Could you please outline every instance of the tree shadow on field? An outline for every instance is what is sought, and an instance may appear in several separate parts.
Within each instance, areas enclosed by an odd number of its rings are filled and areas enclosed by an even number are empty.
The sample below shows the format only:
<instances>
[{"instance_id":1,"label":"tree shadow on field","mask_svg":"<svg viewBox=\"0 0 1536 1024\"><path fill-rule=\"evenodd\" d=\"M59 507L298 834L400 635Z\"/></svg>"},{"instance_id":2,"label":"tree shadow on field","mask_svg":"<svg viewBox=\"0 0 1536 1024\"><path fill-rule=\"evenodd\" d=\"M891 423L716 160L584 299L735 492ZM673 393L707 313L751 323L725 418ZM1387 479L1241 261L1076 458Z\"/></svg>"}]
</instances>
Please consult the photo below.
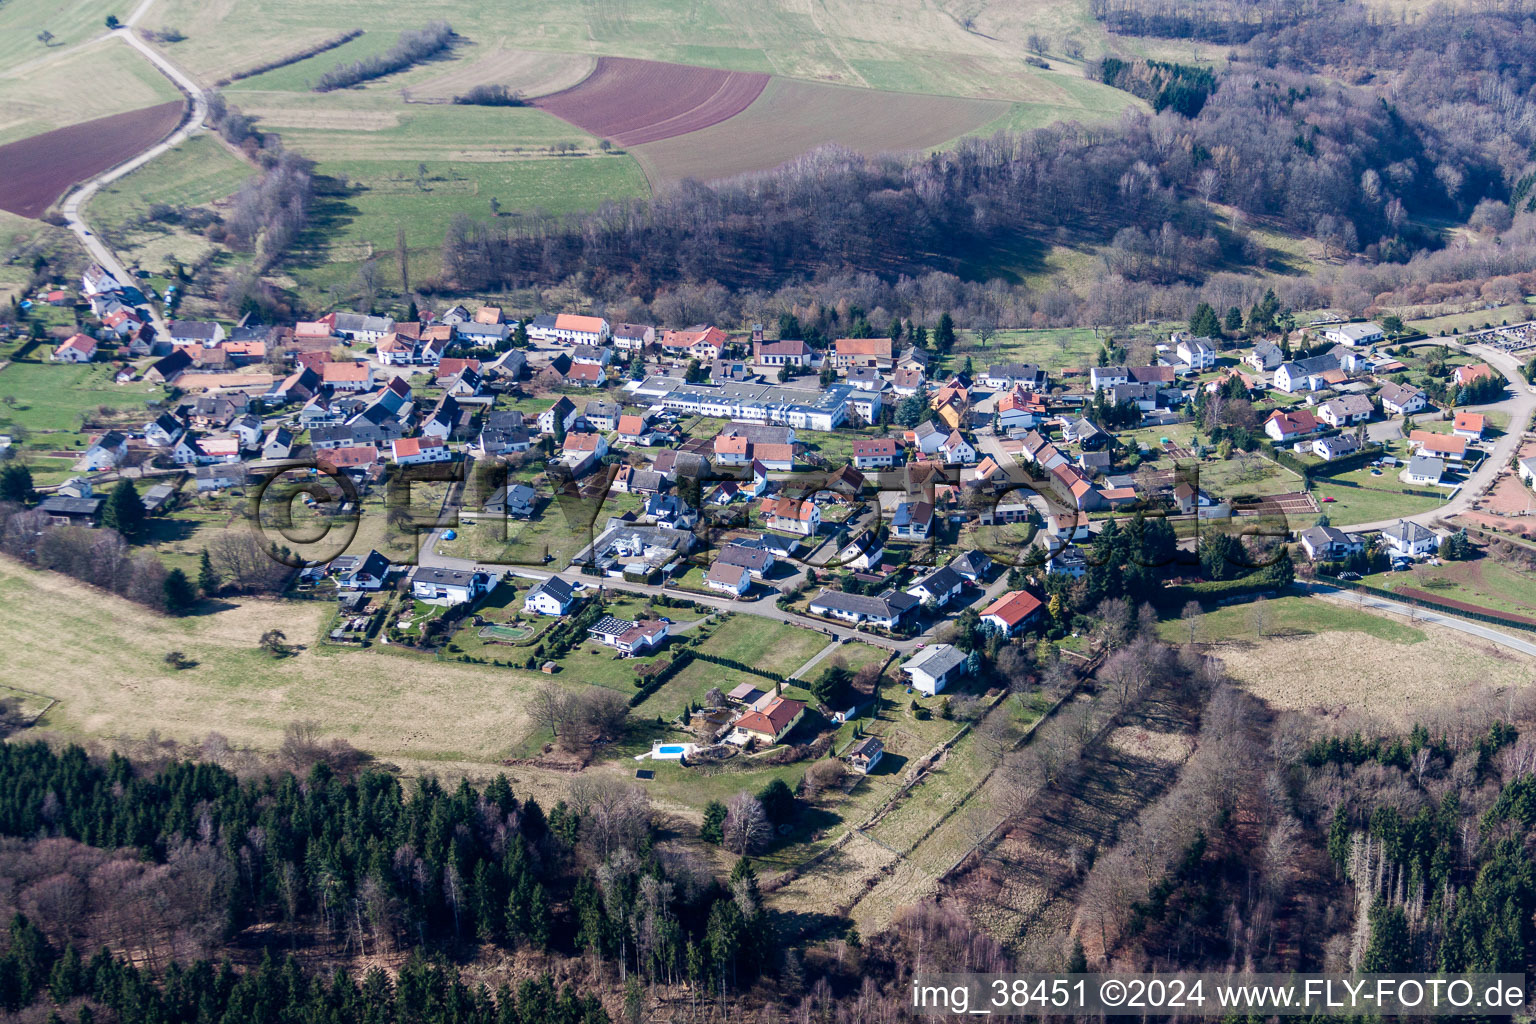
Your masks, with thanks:
<instances>
[{"instance_id":1,"label":"tree shadow on field","mask_svg":"<svg viewBox=\"0 0 1536 1024\"><path fill-rule=\"evenodd\" d=\"M285 264L291 268L314 269L329 264L332 241L348 226L360 216L360 211L351 199L368 191L367 186L327 175L315 174L312 179L313 196L305 227L285 257Z\"/></svg>"}]
</instances>

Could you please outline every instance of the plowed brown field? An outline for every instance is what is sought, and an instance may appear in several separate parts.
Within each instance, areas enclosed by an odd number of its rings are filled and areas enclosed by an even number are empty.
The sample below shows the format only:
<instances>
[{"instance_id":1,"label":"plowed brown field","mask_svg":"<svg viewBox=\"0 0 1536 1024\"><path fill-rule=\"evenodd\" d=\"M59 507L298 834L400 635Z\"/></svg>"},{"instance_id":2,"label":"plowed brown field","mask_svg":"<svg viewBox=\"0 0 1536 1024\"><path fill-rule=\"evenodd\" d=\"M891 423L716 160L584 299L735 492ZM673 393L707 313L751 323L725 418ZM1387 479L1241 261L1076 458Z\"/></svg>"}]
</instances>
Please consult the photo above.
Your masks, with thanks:
<instances>
[{"instance_id":1,"label":"plowed brown field","mask_svg":"<svg viewBox=\"0 0 1536 1024\"><path fill-rule=\"evenodd\" d=\"M767 74L727 71L628 58L599 57L595 71L577 85L534 101L535 105L599 137L627 146L674 137L714 125L744 111L761 93L770 79Z\"/></svg>"},{"instance_id":2,"label":"plowed brown field","mask_svg":"<svg viewBox=\"0 0 1536 1024\"><path fill-rule=\"evenodd\" d=\"M0 146L0 209L35 219L72 186L117 165L169 135L179 123L186 107L182 101L174 101L76 124Z\"/></svg>"}]
</instances>

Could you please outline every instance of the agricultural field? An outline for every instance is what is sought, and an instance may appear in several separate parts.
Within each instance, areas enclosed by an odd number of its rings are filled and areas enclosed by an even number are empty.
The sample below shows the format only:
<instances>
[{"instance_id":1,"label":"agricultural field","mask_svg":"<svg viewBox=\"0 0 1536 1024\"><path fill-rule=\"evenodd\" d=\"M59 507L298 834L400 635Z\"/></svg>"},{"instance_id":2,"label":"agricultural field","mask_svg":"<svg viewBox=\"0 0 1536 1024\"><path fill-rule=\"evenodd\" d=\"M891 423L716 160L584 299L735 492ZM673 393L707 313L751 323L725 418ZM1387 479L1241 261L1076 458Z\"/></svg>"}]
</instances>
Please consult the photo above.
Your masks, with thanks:
<instances>
[{"instance_id":1,"label":"agricultural field","mask_svg":"<svg viewBox=\"0 0 1536 1024\"><path fill-rule=\"evenodd\" d=\"M771 80L756 101L732 118L634 146L634 151L655 186L690 178L717 179L775 167L823 145L837 145L867 154L934 148L1001 117L1008 105L998 101L860 89L778 78Z\"/></svg>"},{"instance_id":2,"label":"agricultural field","mask_svg":"<svg viewBox=\"0 0 1536 1024\"><path fill-rule=\"evenodd\" d=\"M696 132L736 116L755 102L770 80L767 75L612 57L601 57L592 74L573 87L537 100L537 106L595 135L627 147Z\"/></svg>"},{"instance_id":3,"label":"agricultural field","mask_svg":"<svg viewBox=\"0 0 1536 1024\"><path fill-rule=\"evenodd\" d=\"M228 601L221 611L179 619L164 617L57 576L0 562L0 628L9 639L0 685L39 690L58 701L39 724L71 738L140 737L153 726L162 736L192 743L215 730L235 744L275 749L288 722L306 718L376 756L421 761L494 761L531 729L523 701L513 696L534 684L531 674L404 657L379 647L364 651L337 651L315 643L334 608L329 602ZM257 648L260 634L278 628L304 649L291 657L274 658ZM198 664L181 672L168 671L163 656L176 649ZM51 623L49 631L36 630L38 620Z\"/></svg>"},{"instance_id":4,"label":"agricultural field","mask_svg":"<svg viewBox=\"0 0 1536 1024\"><path fill-rule=\"evenodd\" d=\"M130 264L155 272L174 273L173 266L193 264L217 247L204 236L178 224L148 217L155 203L175 207L215 206L235 193L256 168L229 150L212 134L198 134L182 142L176 148L99 190L90 200L86 212L96 230L110 240L115 251Z\"/></svg>"},{"instance_id":5,"label":"agricultural field","mask_svg":"<svg viewBox=\"0 0 1536 1024\"><path fill-rule=\"evenodd\" d=\"M413 100L450 100L477 85L500 85L525 98L539 97L571 88L588 77L597 65L596 59L586 54L561 54L520 49L510 46L515 40L504 37L489 45L470 44L449 67L420 82L409 85L409 94Z\"/></svg>"},{"instance_id":6,"label":"agricultural field","mask_svg":"<svg viewBox=\"0 0 1536 1024\"><path fill-rule=\"evenodd\" d=\"M1022 58L1027 34L1040 30L1060 44L1072 36L1090 56L1105 50L1105 39L1084 0L1058 4L1035 0L1012 4L969 4L958 10L905 0L885 4L876 12L857 0L832 0L810 9L786 0L718 0L688 7L673 0L602 0L580 5L550 5L531 0L516 0L493 8L453 1L412 14L391 0L358 0L340 9L290 0L262 0L256 7L200 4L191 0L161 0L146 19L147 26L174 25L188 37L169 48L180 64L211 80L253 62L251 56L281 38L291 53L358 27L388 38L431 17L447 19L472 45L461 47L461 59L473 60L505 39L508 25L521 27L513 43L520 49L552 53L620 56L760 73L876 89L1038 101L1044 80L1080 74L1080 63L1051 54L1052 72L1026 66ZM442 74L445 62L434 62L434 71L419 69L386 80L391 88ZM335 63L334 54L322 54L316 62L323 68Z\"/></svg>"},{"instance_id":7,"label":"agricultural field","mask_svg":"<svg viewBox=\"0 0 1536 1024\"><path fill-rule=\"evenodd\" d=\"M1528 660L1456 631L1422 622L1406 623L1399 617L1380 615L1351 606L1348 596L1321 598L1289 597L1264 602L1265 629L1262 638L1255 629L1253 605L1230 606L1201 616L1197 640L1222 660L1228 672L1256 695L1278 708L1336 715L1347 711L1360 712L1402 726L1455 702L1480 685L1495 688L1530 684ZM1187 638L1187 625L1177 621L1161 625L1165 638Z\"/></svg>"},{"instance_id":8,"label":"agricultural field","mask_svg":"<svg viewBox=\"0 0 1536 1024\"><path fill-rule=\"evenodd\" d=\"M76 124L176 100L181 97L174 85L135 50L120 40L106 39L75 49L65 50L55 45L50 54L21 68L0 72L0 143L5 143ZM23 5L10 3L0 6L0 21L6 12ZM80 82L90 82L93 88L79 89Z\"/></svg>"},{"instance_id":9,"label":"agricultural field","mask_svg":"<svg viewBox=\"0 0 1536 1024\"><path fill-rule=\"evenodd\" d=\"M99 190L89 203L89 213L102 231L110 231L147 214L151 205L196 206L208 205L232 195L255 170L253 166L234 154L212 135L204 134L189 138L170 151Z\"/></svg>"},{"instance_id":10,"label":"agricultural field","mask_svg":"<svg viewBox=\"0 0 1536 1024\"><path fill-rule=\"evenodd\" d=\"M73 185L112 167L142 150L148 141L161 138L173 131L183 115L184 103L178 100L61 128L0 146L0 174L8 184L0 199L0 208L25 217L38 217Z\"/></svg>"}]
</instances>

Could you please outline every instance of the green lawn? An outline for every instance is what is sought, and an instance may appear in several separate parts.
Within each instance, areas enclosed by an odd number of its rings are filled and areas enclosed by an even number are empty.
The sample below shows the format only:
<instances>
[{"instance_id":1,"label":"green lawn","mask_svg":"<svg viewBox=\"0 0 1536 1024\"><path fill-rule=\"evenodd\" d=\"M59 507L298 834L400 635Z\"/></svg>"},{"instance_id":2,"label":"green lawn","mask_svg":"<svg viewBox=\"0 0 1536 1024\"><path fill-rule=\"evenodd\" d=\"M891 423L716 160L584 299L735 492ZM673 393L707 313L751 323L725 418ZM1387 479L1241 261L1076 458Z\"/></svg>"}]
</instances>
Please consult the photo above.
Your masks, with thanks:
<instances>
[{"instance_id":1,"label":"green lawn","mask_svg":"<svg viewBox=\"0 0 1536 1024\"><path fill-rule=\"evenodd\" d=\"M600 534L607 518L640 509L641 501L638 495L610 493L599 509L585 509L588 513L596 511L596 518L589 524L581 522L579 509L575 519L568 519L563 505L551 500L532 521L506 520L465 524L458 529L458 538L452 541L440 540L438 550L441 554L485 560L494 564L543 566L546 553L550 556L549 565L563 569L577 553ZM505 528L505 541L500 535Z\"/></svg>"},{"instance_id":2,"label":"green lawn","mask_svg":"<svg viewBox=\"0 0 1536 1024\"><path fill-rule=\"evenodd\" d=\"M774 675L787 676L816 654L829 640L823 633L754 615L738 613L706 629L709 635L698 647L701 652L760 668ZM759 675L695 660L645 700L636 710L636 715L673 717L688 701L699 702L712 686L728 691L744 681L767 690L773 683ZM676 620L693 617L693 612L684 611L670 616Z\"/></svg>"},{"instance_id":3,"label":"green lawn","mask_svg":"<svg viewBox=\"0 0 1536 1024\"><path fill-rule=\"evenodd\" d=\"M1532 298L1528 298L1524 302L1463 313L1456 313L1407 321L1408 326L1431 336L1447 334L1454 330L1464 332L1481 329L1486 325L1498 326L1505 323L1516 324L1532 319L1536 314Z\"/></svg>"},{"instance_id":4,"label":"green lawn","mask_svg":"<svg viewBox=\"0 0 1536 1024\"><path fill-rule=\"evenodd\" d=\"M1252 455L1247 458L1236 457L1228 460L1205 460L1198 464L1200 486L1222 497L1234 497L1240 495L1266 495L1299 491L1303 489L1303 483L1299 475L1267 459Z\"/></svg>"},{"instance_id":5,"label":"green lawn","mask_svg":"<svg viewBox=\"0 0 1536 1024\"><path fill-rule=\"evenodd\" d=\"M1349 631L1360 632L1395 643L1410 644L1426 639L1422 631L1385 617L1309 597L1294 596L1271 599L1263 603L1264 630L1265 636L1321 634ZM1250 601L1207 611L1198 618L1196 642L1213 643L1240 638L1257 639L1254 605ZM1189 625L1179 617L1159 623L1159 634L1168 642L1183 643L1189 639Z\"/></svg>"},{"instance_id":6,"label":"green lawn","mask_svg":"<svg viewBox=\"0 0 1536 1024\"><path fill-rule=\"evenodd\" d=\"M1372 476L1369 467L1325 477L1314 477L1312 489L1320 507L1335 525L1372 522L1429 511L1443 504L1447 499L1404 494L1403 489L1410 486L1398 480L1402 465L1382 468L1380 476ZM1418 485L1414 490L1435 490Z\"/></svg>"},{"instance_id":7,"label":"green lawn","mask_svg":"<svg viewBox=\"0 0 1536 1024\"><path fill-rule=\"evenodd\" d=\"M164 400L164 390L159 386L140 383L118 385L113 383L111 366L101 363L80 365L24 362L13 362L0 369L0 424L14 423L33 431L73 432L79 429L82 416L101 407L117 410L140 408L149 400ZM34 353L46 353L46 346L37 346Z\"/></svg>"},{"instance_id":8,"label":"green lawn","mask_svg":"<svg viewBox=\"0 0 1536 1024\"><path fill-rule=\"evenodd\" d=\"M1387 589L1412 588L1450 599L1468 602L1494 610L1527 616L1536 615L1536 577L1489 555L1464 562L1445 562L1438 566L1419 564L1407 572L1387 572L1369 576L1364 582Z\"/></svg>"},{"instance_id":9,"label":"green lawn","mask_svg":"<svg viewBox=\"0 0 1536 1024\"><path fill-rule=\"evenodd\" d=\"M1015 362L1033 363L1053 371L1065 368L1086 369L1096 364L1100 344L1091 328L1063 328L1040 330L1000 330L984 345L971 331L960 331L957 343L950 353L948 366L956 370L963 367L966 357L970 357L977 372L982 372L992 363Z\"/></svg>"},{"instance_id":10,"label":"green lawn","mask_svg":"<svg viewBox=\"0 0 1536 1024\"><path fill-rule=\"evenodd\" d=\"M204 134L189 139L130 174L103 188L92 198L87 212L103 231L111 231L132 218L146 214L151 204L160 203L176 206L194 206L206 204L231 195L256 169L233 154L214 135Z\"/></svg>"}]
</instances>

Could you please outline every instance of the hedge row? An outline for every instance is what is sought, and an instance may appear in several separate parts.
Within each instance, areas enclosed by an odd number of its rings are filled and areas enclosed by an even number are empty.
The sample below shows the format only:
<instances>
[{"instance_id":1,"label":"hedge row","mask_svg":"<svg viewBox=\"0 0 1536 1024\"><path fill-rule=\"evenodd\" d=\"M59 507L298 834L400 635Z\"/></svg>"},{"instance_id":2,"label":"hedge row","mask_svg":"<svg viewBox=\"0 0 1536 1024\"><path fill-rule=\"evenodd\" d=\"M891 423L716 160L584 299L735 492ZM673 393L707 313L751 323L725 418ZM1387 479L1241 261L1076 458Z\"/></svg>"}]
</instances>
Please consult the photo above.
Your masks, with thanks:
<instances>
[{"instance_id":1,"label":"hedge row","mask_svg":"<svg viewBox=\"0 0 1536 1024\"><path fill-rule=\"evenodd\" d=\"M668 665L645 681L629 700L629 706L633 708L637 707L652 694L694 660L698 655L690 648L681 649Z\"/></svg>"},{"instance_id":2,"label":"hedge row","mask_svg":"<svg viewBox=\"0 0 1536 1024\"><path fill-rule=\"evenodd\" d=\"M216 87L221 87L305 60L349 42L364 34L364 29L356 29L330 38L297 52L247 68L220 79L215 83Z\"/></svg>"}]
</instances>

